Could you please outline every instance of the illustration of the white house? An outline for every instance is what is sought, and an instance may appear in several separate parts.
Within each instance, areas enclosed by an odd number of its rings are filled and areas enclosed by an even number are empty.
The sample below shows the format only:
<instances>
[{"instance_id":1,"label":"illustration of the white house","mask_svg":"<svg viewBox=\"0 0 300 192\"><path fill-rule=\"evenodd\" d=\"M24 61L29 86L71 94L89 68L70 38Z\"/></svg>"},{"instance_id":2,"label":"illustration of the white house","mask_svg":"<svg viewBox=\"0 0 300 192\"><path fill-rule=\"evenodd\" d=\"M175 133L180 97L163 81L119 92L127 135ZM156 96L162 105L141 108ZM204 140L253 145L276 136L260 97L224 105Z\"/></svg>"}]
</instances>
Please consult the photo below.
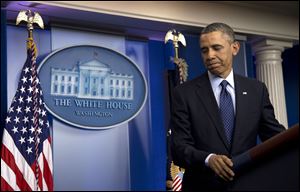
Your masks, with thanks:
<instances>
[{"instance_id":1,"label":"illustration of the white house","mask_svg":"<svg viewBox=\"0 0 300 192\"><path fill-rule=\"evenodd\" d=\"M134 87L133 80L133 75L123 74L119 73L115 73L111 70L110 66L101 62L94 58L91 60L84 63L78 62L76 66L72 69L65 69L51 68L51 95L64 96L72 96L80 98L101 99L109 100L110 99L129 100L133 100Z\"/></svg>"}]
</instances>

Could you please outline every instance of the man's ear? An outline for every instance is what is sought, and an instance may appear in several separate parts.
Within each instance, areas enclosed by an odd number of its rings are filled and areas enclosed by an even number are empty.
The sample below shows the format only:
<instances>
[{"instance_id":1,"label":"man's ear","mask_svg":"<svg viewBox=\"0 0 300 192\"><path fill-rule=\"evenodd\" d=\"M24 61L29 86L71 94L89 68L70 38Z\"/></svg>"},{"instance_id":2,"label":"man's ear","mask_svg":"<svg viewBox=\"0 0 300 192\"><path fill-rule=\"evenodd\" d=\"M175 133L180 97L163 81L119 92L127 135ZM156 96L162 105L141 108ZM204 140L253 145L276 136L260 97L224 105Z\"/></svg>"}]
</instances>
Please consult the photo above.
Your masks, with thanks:
<instances>
[{"instance_id":1,"label":"man's ear","mask_svg":"<svg viewBox=\"0 0 300 192\"><path fill-rule=\"evenodd\" d=\"M236 41L232 43L232 52L234 56L238 54L237 53L239 52L240 47L240 43L237 41Z\"/></svg>"}]
</instances>

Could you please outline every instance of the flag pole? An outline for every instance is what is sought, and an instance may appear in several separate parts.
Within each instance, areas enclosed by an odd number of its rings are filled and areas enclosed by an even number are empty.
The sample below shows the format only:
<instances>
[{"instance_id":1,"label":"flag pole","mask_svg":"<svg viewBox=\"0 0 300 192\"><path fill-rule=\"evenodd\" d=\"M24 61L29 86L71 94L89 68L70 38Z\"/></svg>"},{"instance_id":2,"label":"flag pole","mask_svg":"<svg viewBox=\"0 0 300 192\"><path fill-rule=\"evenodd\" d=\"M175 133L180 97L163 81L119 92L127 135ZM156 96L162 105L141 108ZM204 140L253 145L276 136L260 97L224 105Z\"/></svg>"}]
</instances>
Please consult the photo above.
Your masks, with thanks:
<instances>
[{"instance_id":1,"label":"flag pole","mask_svg":"<svg viewBox=\"0 0 300 192\"><path fill-rule=\"evenodd\" d=\"M33 29L34 29L33 25L34 23L39 24L37 25L43 29L44 29L44 26L42 18L37 12L32 13L31 10L23 10L19 12L19 13L16 20L16 25L17 25L22 21L28 22L27 23L28 36L27 43L27 52L28 50L32 54L28 56L30 57L32 66L31 67L32 74L33 92L33 105L34 103L33 112L34 110L33 115L34 119L33 124L35 136L34 140L35 144L35 165L36 191L40 190L39 189L39 163L38 159L39 155L39 137L38 139L39 133L39 110L38 90L37 85L39 82L37 75L36 59L37 55L37 49L33 39Z\"/></svg>"},{"instance_id":2,"label":"flag pole","mask_svg":"<svg viewBox=\"0 0 300 192\"><path fill-rule=\"evenodd\" d=\"M178 50L179 46L179 42L184 46L186 46L186 43L185 38L182 33L178 32L174 29L171 29L166 33L165 38L165 43L169 42L167 41L172 41L175 52L175 57L170 59L174 62L174 63L178 69L179 73L179 82L180 84L184 83L187 79L188 73L188 66L184 59L180 58L179 57ZM171 161L170 169L169 171L171 175L172 181L167 180L167 186L169 188L171 187L173 191L180 191L181 189L181 180L178 180L178 175L183 175L184 171L184 169L176 165ZM169 126L168 135L168 136L171 135L171 129Z\"/></svg>"}]
</instances>

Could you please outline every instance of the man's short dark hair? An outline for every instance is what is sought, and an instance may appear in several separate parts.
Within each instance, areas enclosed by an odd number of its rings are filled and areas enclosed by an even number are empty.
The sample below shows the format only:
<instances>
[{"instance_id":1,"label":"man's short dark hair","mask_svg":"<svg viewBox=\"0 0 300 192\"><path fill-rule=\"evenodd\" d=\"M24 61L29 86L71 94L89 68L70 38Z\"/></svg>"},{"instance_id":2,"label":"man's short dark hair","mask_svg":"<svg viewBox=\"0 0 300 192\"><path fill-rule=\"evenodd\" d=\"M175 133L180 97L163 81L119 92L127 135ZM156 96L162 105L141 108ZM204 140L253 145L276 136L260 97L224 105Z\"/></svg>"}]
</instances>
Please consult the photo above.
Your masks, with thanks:
<instances>
[{"instance_id":1,"label":"man's short dark hair","mask_svg":"<svg viewBox=\"0 0 300 192\"><path fill-rule=\"evenodd\" d=\"M219 31L225 34L229 37L229 41L232 42L236 41L235 40L235 35L233 29L228 25L224 23L213 23L208 25L202 30L201 35L204 34L213 32L218 31Z\"/></svg>"}]
</instances>

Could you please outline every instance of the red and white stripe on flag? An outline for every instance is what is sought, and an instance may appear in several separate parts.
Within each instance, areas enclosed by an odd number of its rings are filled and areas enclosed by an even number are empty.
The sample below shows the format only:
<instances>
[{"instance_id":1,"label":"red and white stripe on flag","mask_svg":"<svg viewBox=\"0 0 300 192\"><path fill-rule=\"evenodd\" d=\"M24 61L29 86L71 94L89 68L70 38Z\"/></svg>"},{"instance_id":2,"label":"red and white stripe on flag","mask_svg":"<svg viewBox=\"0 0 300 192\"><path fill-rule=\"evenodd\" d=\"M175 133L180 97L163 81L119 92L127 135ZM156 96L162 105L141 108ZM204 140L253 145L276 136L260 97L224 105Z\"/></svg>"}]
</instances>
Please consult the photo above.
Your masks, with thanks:
<instances>
[{"instance_id":1,"label":"red and white stripe on flag","mask_svg":"<svg viewBox=\"0 0 300 192\"><path fill-rule=\"evenodd\" d=\"M182 186L182 182L183 174L182 172L179 172L175 177L173 181L172 187L172 191L181 191Z\"/></svg>"},{"instance_id":2,"label":"red and white stripe on flag","mask_svg":"<svg viewBox=\"0 0 300 192\"><path fill-rule=\"evenodd\" d=\"M6 130L4 130L3 137L1 152L1 191L35 191L37 188L36 184L37 182L35 176L35 166L30 166L23 157L14 144L13 140ZM39 180L42 180L39 183L38 189L42 191L53 191L53 170L52 153L51 144L48 138L43 143L43 152L40 154L38 159L40 175Z\"/></svg>"}]
</instances>

